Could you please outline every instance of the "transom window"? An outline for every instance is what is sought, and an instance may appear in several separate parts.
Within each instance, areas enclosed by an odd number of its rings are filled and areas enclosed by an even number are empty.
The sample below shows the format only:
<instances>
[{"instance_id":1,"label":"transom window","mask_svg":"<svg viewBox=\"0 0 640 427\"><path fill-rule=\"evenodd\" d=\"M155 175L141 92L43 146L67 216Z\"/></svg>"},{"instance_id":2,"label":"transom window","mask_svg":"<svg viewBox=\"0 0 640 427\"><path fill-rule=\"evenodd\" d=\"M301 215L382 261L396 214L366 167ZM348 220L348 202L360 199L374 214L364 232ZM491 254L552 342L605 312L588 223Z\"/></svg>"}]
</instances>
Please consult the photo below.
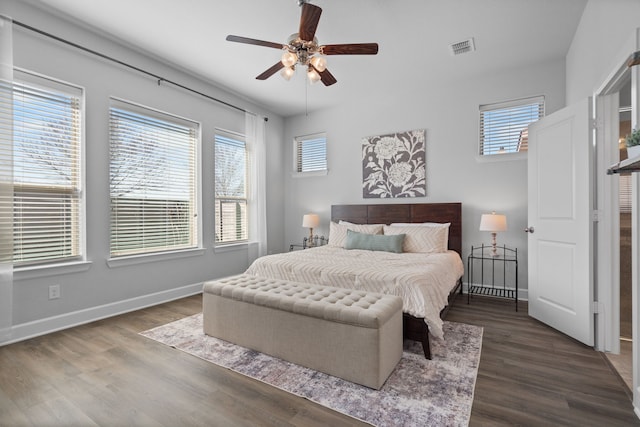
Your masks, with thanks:
<instances>
[{"instance_id":1,"label":"transom window","mask_svg":"<svg viewBox=\"0 0 640 427\"><path fill-rule=\"evenodd\" d=\"M544 96L536 97L480 106L480 133L479 154L483 156L509 153L526 152L528 148L528 125L538 120L544 116Z\"/></svg>"},{"instance_id":2,"label":"transom window","mask_svg":"<svg viewBox=\"0 0 640 427\"><path fill-rule=\"evenodd\" d=\"M244 242L248 241L248 221L247 214L248 210L247 189L249 164L246 142L243 135L217 130L214 143L215 151L215 243L222 244Z\"/></svg>"},{"instance_id":3,"label":"transom window","mask_svg":"<svg viewBox=\"0 0 640 427\"><path fill-rule=\"evenodd\" d=\"M196 166L197 148L199 140L199 124L188 120L112 98L110 110L110 197L111 201L110 252L112 257L185 249L197 247L198 239Z\"/></svg>"},{"instance_id":4,"label":"transom window","mask_svg":"<svg viewBox=\"0 0 640 427\"><path fill-rule=\"evenodd\" d=\"M323 133L316 134L296 137L294 139L294 166L296 173L327 172L327 158L326 135Z\"/></svg>"},{"instance_id":5,"label":"transom window","mask_svg":"<svg viewBox=\"0 0 640 427\"><path fill-rule=\"evenodd\" d=\"M83 252L81 245L82 221L82 111L83 97L82 90L70 85L16 70L13 88L13 175L14 185L13 208L13 261L16 266L23 266L81 259Z\"/></svg>"}]
</instances>

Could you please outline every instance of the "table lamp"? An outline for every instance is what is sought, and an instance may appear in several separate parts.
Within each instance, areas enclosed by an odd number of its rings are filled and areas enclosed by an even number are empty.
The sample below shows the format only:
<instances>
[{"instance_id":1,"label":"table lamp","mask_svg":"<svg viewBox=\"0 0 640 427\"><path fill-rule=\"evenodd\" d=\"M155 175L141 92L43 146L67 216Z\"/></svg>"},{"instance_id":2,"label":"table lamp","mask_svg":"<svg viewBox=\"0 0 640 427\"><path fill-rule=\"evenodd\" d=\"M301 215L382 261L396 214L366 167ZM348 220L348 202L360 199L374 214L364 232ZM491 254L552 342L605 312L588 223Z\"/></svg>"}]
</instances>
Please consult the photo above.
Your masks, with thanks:
<instances>
[{"instance_id":1,"label":"table lamp","mask_svg":"<svg viewBox=\"0 0 640 427\"><path fill-rule=\"evenodd\" d=\"M497 232L506 231L507 229L506 215L496 214L495 211L490 214L482 214L481 219L479 231L487 231L491 232L492 240L492 244L491 257L498 257L496 237Z\"/></svg>"},{"instance_id":2,"label":"table lamp","mask_svg":"<svg viewBox=\"0 0 640 427\"><path fill-rule=\"evenodd\" d=\"M303 216L302 227L309 228L310 231L308 243L308 246L311 247L315 246L313 239L313 229L319 225L319 216L316 214L306 214Z\"/></svg>"}]
</instances>

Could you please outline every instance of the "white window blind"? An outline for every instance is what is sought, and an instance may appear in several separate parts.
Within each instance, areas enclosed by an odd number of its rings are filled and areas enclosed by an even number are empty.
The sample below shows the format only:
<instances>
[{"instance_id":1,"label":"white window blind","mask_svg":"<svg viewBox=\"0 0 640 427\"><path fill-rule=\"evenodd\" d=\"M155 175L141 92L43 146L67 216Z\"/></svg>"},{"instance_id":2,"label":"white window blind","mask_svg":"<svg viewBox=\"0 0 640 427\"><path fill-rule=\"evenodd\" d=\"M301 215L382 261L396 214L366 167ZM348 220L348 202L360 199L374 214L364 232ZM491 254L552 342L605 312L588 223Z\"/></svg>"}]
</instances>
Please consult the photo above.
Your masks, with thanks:
<instances>
[{"instance_id":1,"label":"white window blind","mask_svg":"<svg viewBox=\"0 0 640 427\"><path fill-rule=\"evenodd\" d=\"M544 116L544 96L537 97L480 106L480 134L479 155L491 155L509 153L524 152L528 150L528 125Z\"/></svg>"},{"instance_id":2,"label":"white window blind","mask_svg":"<svg viewBox=\"0 0 640 427\"><path fill-rule=\"evenodd\" d=\"M45 78L17 71L13 90L14 188L14 223L13 228L14 254L14 265L21 266L73 260L82 257L81 232L82 181L81 177L82 103L82 89Z\"/></svg>"},{"instance_id":3,"label":"white window blind","mask_svg":"<svg viewBox=\"0 0 640 427\"><path fill-rule=\"evenodd\" d=\"M619 206L620 212L625 213L632 213L632 182L630 174L619 174Z\"/></svg>"},{"instance_id":4,"label":"white window blind","mask_svg":"<svg viewBox=\"0 0 640 427\"><path fill-rule=\"evenodd\" d=\"M247 201L248 163L247 147L243 136L226 132L218 131L215 136L215 218L216 222L215 229L215 242L225 244L248 241Z\"/></svg>"},{"instance_id":5,"label":"white window blind","mask_svg":"<svg viewBox=\"0 0 640 427\"><path fill-rule=\"evenodd\" d=\"M110 196L111 200L110 239L111 257L193 248L198 244L196 169L196 157L199 134L199 127L197 123L112 98L110 112Z\"/></svg>"},{"instance_id":6,"label":"white window blind","mask_svg":"<svg viewBox=\"0 0 640 427\"><path fill-rule=\"evenodd\" d=\"M296 137L294 140L295 148L295 168L298 173L327 171L327 165L326 135L322 133L312 135Z\"/></svg>"}]
</instances>

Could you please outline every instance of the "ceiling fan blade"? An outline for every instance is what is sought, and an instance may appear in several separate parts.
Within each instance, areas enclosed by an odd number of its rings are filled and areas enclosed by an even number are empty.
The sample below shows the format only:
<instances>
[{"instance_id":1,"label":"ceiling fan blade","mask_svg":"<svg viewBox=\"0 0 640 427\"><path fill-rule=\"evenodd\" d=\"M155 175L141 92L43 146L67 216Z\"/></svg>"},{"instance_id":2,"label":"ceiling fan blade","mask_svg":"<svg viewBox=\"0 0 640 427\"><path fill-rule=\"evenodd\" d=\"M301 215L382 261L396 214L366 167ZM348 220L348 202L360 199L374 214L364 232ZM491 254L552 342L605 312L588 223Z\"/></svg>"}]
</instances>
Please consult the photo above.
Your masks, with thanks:
<instances>
[{"instance_id":1,"label":"ceiling fan blade","mask_svg":"<svg viewBox=\"0 0 640 427\"><path fill-rule=\"evenodd\" d=\"M326 69L322 72L318 71L314 66L314 68L319 74L321 78L321 80L325 86L329 86L335 84L337 81L335 77Z\"/></svg>"},{"instance_id":2,"label":"ceiling fan blade","mask_svg":"<svg viewBox=\"0 0 640 427\"><path fill-rule=\"evenodd\" d=\"M302 5L301 20L300 19L299 38L305 41L313 41L322 11L320 7L309 3L305 3Z\"/></svg>"},{"instance_id":3,"label":"ceiling fan blade","mask_svg":"<svg viewBox=\"0 0 640 427\"><path fill-rule=\"evenodd\" d=\"M361 43L359 44L337 44L325 45L321 47L322 53L326 55L374 55L378 53L378 43Z\"/></svg>"},{"instance_id":4,"label":"ceiling fan blade","mask_svg":"<svg viewBox=\"0 0 640 427\"><path fill-rule=\"evenodd\" d=\"M259 40L245 37L232 35L228 35L226 38L227 41L229 41L241 43L261 46L274 48L281 49L285 46L283 44L266 41Z\"/></svg>"},{"instance_id":5,"label":"ceiling fan blade","mask_svg":"<svg viewBox=\"0 0 640 427\"><path fill-rule=\"evenodd\" d=\"M256 79L261 80L265 80L277 72L285 66L279 61L271 67L256 77Z\"/></svg>"}]
</instances>

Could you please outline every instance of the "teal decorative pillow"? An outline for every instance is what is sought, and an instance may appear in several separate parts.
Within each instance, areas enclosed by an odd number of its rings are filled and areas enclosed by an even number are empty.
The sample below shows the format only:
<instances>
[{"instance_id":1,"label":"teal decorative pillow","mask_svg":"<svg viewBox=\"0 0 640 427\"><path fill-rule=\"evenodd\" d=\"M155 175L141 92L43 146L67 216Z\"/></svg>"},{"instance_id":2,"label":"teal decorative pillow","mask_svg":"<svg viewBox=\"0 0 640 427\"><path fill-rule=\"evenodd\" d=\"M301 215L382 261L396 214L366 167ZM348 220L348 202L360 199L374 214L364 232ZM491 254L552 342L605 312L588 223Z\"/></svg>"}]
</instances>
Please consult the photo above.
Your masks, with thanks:
<instances>
[{"instance_id":1,"label":"teal decorative pillow","mask_svg":"<svg viewBox=\"0 0 640 427\"><path fill-rule=\"evenodd\" d=\"M405 234L387 235L379 235L359 233L348 229L344 249L361 249L375 251L382 251L398 253L402 253Z\"/></svg>"}]
</instances>

